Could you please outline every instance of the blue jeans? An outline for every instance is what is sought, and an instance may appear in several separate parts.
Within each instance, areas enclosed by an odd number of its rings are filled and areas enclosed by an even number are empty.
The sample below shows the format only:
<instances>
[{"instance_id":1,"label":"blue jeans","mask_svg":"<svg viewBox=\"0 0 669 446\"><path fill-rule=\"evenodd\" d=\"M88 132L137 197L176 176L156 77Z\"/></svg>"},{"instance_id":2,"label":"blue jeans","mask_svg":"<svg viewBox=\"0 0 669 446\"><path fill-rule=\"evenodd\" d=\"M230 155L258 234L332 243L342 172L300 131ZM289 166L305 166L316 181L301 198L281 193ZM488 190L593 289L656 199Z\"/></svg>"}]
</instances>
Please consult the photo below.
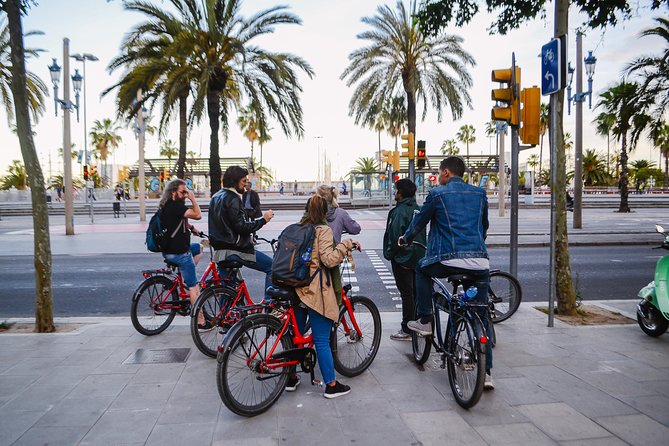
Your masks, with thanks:
<instances>
[{"instance_id":1,"label":"blue jeans","mask_svg":"<svg viewBox=\"0 0 669 446\"><path fill-rule=\"evenodd\" d=\"M192 288L197 284L196 267L195 269L194 257L201 253L201 245L198 243L191 243L188 252L180 254L173 254L163 253L163 258L178 265L182 274L182 278L187 287Z\"/></svg>"},{"instance_id":2,"label":"blue jeans","mask_svg":"<svg viewBox=\"0 0 669 446\"><path fill-rule=\"evenodd\" d=\"M329 384L335 381L335 374L333 357L330 345L330 335L333 321L329 319L312 309L299 306L295 306L294 308L299 330L303 333L306 321L308 315L311 326L318 364L325 384Z\"/></svg>"},{"instance_id":3,"label":"blue jeans","mask_svg":"<svg viewBox=\"0 0 669 446\"><path fill-rule=\"evenodd\" d=\"M249 268L258 271L266 273L265 282L265 291L271 284L271 272L272 258L260 251L256 251L256 262L241 259L239 256L232 254L225 259L228 261L236 261ZM227 270L219 267L219 273L224 277L228 277ZM270 299L265 293L265 300Z\"/></svg>"},{"instance_id":4,"label":"blue jeans","mask_svg":"<svg viewBox=\"0 0 669 446\"><path fill-rule=\"evenodd\" d=\"M466 274L472 276L475 281L462 284L465 291L469 286L474 285L479 290L474 300L486 304L488 303L489 275L489 270L471 270L446 266L438 262L422 267L419 264L416 268L416 314L418 318L432 316L432 277L443 278L455 274ZM486 369L490 370L493 364L492 351L492 345L488 344L486 350ZM487 311L481 311L479 315L486 331L490 338L489 319Z\"/></svg>"}]
</instances>

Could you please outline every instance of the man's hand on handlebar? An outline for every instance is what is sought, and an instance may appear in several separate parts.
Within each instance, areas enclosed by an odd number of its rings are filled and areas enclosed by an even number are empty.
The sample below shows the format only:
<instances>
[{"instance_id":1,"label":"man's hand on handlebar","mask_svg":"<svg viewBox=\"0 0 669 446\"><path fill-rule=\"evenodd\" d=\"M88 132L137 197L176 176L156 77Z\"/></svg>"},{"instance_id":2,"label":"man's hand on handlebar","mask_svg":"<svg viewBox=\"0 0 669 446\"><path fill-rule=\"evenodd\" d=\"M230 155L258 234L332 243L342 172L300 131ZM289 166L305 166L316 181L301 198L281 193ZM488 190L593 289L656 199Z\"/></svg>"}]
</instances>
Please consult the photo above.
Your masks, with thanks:
<instances>
[{"instance_id":1,"label":"man's hand on handlebar","mask_svg":"<svg viewBox=\"0 0 669 446\"><path fill-rule=\"evenodd\" d=\"M274 212L270 209L263 214L263 217L267 224L274 216Z\"/></svg>"}]
</instances>

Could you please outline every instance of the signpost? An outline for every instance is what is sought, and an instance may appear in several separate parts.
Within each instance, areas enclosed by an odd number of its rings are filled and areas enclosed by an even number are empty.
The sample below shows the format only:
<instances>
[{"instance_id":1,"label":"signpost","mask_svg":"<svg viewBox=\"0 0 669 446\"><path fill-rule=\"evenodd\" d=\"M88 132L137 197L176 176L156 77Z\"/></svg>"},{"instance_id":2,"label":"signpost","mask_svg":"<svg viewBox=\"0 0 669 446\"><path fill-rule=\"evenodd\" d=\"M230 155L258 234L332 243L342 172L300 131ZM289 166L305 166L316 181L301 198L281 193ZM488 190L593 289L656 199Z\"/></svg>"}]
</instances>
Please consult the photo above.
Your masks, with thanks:
<instances>
[{"instance_id":1,"label":"signpost","mask_svg":"<svg viewBox=\"0 0 669 446\"><path fill-rule=\"evenodd\" d=\"M566 35L559 38L553 39L548 43L542 46L541 57L541 82L541 92L544 96L553 94L564 88L566 79Z\"/></svg>"}]
</instances>

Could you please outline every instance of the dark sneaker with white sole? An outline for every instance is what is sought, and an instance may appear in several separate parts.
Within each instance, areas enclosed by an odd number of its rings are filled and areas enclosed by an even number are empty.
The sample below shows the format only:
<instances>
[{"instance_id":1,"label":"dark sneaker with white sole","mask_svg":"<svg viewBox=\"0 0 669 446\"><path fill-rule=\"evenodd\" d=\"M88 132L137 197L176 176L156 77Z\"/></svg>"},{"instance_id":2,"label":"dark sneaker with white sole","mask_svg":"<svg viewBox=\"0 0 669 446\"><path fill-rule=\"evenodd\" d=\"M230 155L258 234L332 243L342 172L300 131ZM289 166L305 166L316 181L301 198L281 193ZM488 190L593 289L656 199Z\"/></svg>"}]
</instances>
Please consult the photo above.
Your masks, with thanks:
<instances>
[{"instance_id":1,"label":"dark sneaker with white sole","mask_svg":"<svg viewBox=\"0 0 669 446\"><path fill-rule=\"evenodd\" d=\"M287 379L285 390L288 392L294 392L300 384L300 376L296 376L292 378L290 376L288 380Z\"/></svg>"},{"instance_id":2,"label":"dark sneaker with white sole","mask_svg":"<svg viewBox=\"0 0 669 446\"><path fill-rule=\"evenodd\" d=\"M350 386L341 383L335 380L335 385L333 386L326 385L325 388L324 397L330 399L345 395L351 392Z\"/></svg>"}]
</instances>

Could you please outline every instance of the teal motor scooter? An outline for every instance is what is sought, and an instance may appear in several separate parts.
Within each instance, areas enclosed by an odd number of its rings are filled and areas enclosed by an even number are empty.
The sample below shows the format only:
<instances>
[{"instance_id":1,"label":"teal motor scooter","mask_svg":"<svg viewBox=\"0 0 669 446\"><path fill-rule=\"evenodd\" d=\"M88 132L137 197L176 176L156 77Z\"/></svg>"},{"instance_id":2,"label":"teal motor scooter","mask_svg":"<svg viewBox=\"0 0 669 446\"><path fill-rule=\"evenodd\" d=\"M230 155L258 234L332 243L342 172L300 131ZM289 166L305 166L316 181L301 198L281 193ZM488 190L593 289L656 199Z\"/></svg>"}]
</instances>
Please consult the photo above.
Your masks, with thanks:
<instances>
[{"instance_id":1,"label":"teal motor scooter","mask_svg":"<svg viewBox=\"0 0 669 446\"><path fill-rule=\"evenodd\" d=\"M638 296L642 299L637 306L637 319L640 327L649 336L657 337L666 332L669 326L669 292L668 288L669 276L669 255L666 255L658 260L655 271L654 281L650 283L639 292ZM669 250L669 233L665 231L662 226L656 224L656 231L660 233L664 236L664 240L661 246L653 249L665 249Z\"/></svg>"}]
</instances>

